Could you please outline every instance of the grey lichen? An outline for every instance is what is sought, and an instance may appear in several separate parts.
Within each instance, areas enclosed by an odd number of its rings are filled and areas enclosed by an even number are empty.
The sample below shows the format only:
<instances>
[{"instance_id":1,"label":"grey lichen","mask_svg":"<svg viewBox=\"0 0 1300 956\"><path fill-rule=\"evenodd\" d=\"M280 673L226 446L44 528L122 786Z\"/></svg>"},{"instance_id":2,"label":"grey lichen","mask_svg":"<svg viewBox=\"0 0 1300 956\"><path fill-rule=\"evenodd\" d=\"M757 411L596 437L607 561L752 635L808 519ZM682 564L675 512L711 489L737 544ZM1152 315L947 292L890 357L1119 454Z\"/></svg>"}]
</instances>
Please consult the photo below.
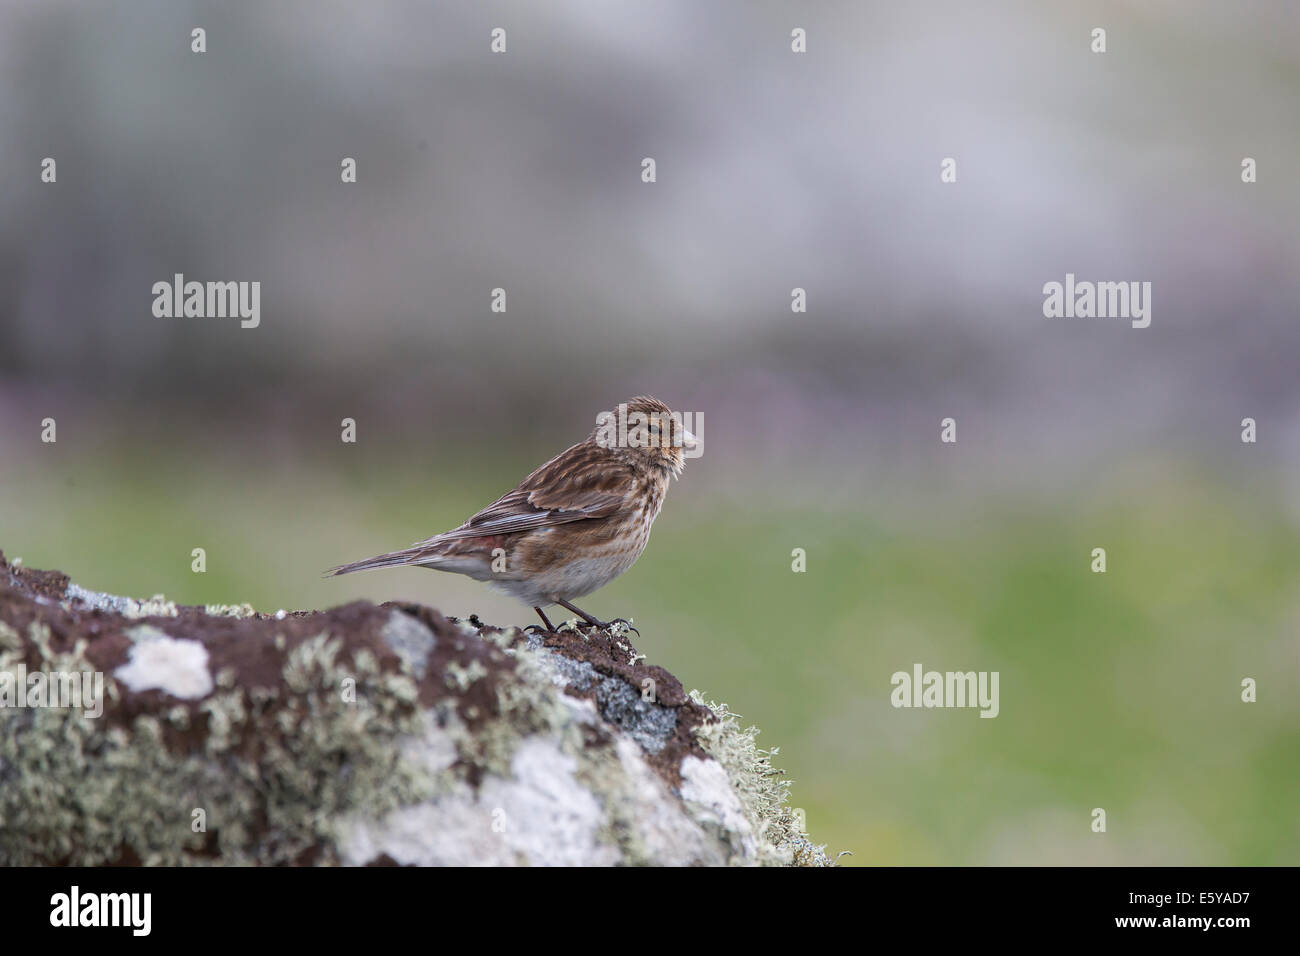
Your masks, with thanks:
<instances>
[{"instance_id":1,"label":"grey lichen","mask_svg":"<svg viewBox=\"0 0 1300 956\"><path fill-rule=\"evenodd\" d=\"M527 645L529 650L538 653L538 659L556 686L563 688L569 686L582 690L593 690L601 716L628 734L649 754L658 754L676 729L677 717L675 709L656 705L655 701L645 699L640 692L622 679L600 675L591 664L543 650L541 641L533 637Z\"/></svg>"},{"instance_id":2,"label":"grey lichen","mask_svg":"<svg viewBox=\"0 0 1300 956\"><path fill-rule=\"evenodd\" d=\"M179 755L166 741L165 724L184 731L192 719L184 707L171 707L164 715L140 715L127 727L106 725L71 711L35 707L7 712L5 732L0 735L0 861L12 866L56 862L79 865L136 862L152 865L180 865L208 860L237 865L334 861L331 819L363 807L374 813L427 798L437 782L398 756L397 740L418 731L418 713L408 705L414 693L409 677L370 672L363 675L374 691L342 705L334 688L340 673L331 653L338 647L326 639L313 643L286 668L284 688L254 695L240 688L212 694L198 708L208 727L203 750ZM43 666L53 670L93 670L80 644L72 654L46 654ZM260 720L274 714L283 733L269 733ZM194 832L195 809L204 811L206 832ZM119 688L110 681L106 688L111 701L120 700ZM14 663L10 657L0 657L0 670Z\"/></svg>"},{"instance_id":3,"label":"grey lichen","mask_svg":"<svg viewBox=\"0 0 1300 956\"><path fill-rule=\"evenodd\" d=\"M780 749L764 750L757 745L758 727L742 727L738 715L731 712L725 703L711 702L698 690L691 690L691 698L711 709L716 718L696 730L705 750L722 766L733 791L738 797L745 816L758 838L760 862L765 865L828 866L835 864L825 853L825 848L814 845L801 830L799 817L789 804L791 783L771 762Z\"/></svg>"}]
</instances>

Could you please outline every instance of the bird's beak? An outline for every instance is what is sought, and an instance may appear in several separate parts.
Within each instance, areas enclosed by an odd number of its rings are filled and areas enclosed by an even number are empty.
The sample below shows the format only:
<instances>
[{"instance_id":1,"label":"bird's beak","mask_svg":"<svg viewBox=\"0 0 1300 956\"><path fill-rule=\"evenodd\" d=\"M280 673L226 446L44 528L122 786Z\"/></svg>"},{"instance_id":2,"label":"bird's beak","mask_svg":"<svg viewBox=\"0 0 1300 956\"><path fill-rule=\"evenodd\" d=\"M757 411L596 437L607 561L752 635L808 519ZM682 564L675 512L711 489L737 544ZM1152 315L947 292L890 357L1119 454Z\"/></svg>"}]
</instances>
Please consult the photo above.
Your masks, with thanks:
<instances>
[{"instance_id":1,"label":"bird's beak","mask_svg":"<svg viewBox=\"0 0 1300 956\"><path fill-rule=\"evenodd\" d=\"M702 440L693 435L689 430L682 429L682 447L684 457L691 458L699 457L702 453Z\"/></svg>"}]
</instances>

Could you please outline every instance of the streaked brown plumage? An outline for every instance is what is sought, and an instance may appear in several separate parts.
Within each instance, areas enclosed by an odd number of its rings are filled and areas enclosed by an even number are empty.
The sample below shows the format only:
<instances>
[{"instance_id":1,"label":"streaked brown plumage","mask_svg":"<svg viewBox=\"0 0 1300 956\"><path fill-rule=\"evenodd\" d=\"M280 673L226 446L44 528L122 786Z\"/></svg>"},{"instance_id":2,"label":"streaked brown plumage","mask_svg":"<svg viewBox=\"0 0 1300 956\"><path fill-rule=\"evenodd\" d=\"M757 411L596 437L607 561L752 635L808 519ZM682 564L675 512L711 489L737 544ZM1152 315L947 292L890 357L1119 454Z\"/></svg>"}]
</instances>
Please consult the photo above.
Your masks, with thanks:
<instances>
[{"instance_id":1,"label":"streaked brown plumage","mask_svg":"<svg viewBox=\"0 0 1300 956\"><path fill-rule=\"evenodd\" d=\"M622 410L628 441L612 441L608 418L588 438L540 466L511 491L455 529L415 543L412 547L333 568L329 573L340 574L385 567L417 566L458 573L490 583L532 605L550 630L552 626L541 609L550 603L564 606L595 626L608 626L570 603L607 584L632 566L646 546L653 521L662 506L670 478L680 476L686 455L698 442L662 402L642 395L611 412L615 425Z\"/></svg>"}]
</instances>

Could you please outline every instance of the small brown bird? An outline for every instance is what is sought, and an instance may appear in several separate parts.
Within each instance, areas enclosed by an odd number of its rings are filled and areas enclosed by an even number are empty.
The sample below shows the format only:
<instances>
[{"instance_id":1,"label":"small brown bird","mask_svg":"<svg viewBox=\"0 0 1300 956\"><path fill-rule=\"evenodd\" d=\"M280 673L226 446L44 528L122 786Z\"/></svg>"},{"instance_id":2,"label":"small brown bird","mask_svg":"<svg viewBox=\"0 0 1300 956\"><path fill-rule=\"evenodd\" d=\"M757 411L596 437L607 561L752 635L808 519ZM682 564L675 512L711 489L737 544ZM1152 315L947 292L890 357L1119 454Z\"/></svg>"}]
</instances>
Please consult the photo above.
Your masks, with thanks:
<instances>
[{"instance_id":1,"label":"small brown bird","mask_svg":"<svg viewBox=\"0 0 1300 956\"><path fill-rule=\"evenodd\" d=\"M412 547L333 568L327 573L336 575L377 568L415 566L463 574L476 580L487 581L534 607L549 631L554 629L541 608L556 603L600 628L610 626L570 603L600 588L629 569L646 547L653 521L662 507L670 477L680 477L686 457L699 455L700 441L683 427L681 418L655 398L640 396L598 416L593 434L531 472L517 487L455 529L415 543Z\"/></svg>"}]
</instances>

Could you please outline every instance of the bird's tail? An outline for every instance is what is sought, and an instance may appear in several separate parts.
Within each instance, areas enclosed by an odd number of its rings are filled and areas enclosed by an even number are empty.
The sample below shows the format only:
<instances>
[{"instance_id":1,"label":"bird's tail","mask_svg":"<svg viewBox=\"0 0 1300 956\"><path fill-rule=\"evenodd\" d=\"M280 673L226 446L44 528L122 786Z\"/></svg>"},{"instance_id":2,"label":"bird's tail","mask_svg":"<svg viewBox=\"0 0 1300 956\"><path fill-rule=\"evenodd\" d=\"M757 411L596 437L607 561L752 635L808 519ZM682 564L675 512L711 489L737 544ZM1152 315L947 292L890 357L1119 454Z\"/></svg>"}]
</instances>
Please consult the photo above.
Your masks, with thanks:
<instances>
[{"instance_id":1,"label":"bird's tail","mask_svg":"<svg viewBox=\"0 0 1300 956\"><path fill-rule=\"evenodd\" d=\"M325 576L336 576L360 571L417 564L421 562L421 558L427 558L430 552L428 547L413 547L376 556L332 568L325 572Z\"/></svg>"}]
</instances>

